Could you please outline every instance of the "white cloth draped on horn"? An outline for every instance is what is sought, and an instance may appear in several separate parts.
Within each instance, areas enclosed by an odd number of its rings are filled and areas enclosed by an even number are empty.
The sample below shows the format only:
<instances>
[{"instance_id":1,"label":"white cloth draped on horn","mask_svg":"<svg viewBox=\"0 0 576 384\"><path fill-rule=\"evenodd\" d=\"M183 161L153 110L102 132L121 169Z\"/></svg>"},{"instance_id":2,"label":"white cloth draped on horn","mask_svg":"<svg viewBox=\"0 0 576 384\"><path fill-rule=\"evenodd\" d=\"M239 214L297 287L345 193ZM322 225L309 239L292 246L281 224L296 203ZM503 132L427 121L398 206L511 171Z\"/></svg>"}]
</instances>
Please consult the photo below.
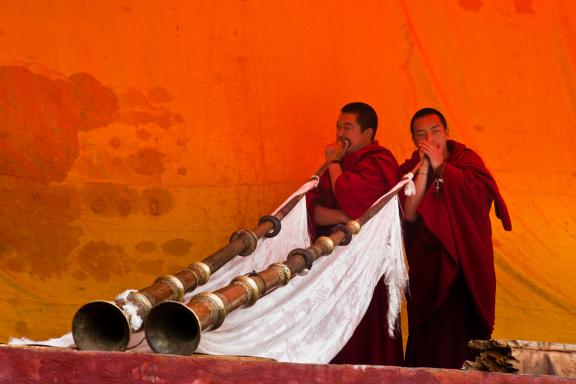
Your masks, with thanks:
<instances>
[{"instance_id":1,"label":"white cloth draped on horn","mask_svg":"<svg viewBox=\"0 0 576 384\"><path fill-rule=\"evenodd\" d=\"M213 354L246 355L272 358L280 361L306 363L327 363L337 354L351 336L366 311L374 289L383 274L389 286L389 292L398 297L390 297L390 309L395 323L406 279L397 198L393 198L384 209L365 225L349 246L336 248L333 254L319 258L307 275L294 277L289 284L262 298L252 307L239 309L229 314L220 328L202 334L198 352ZM272 262L281 261L287 256L283 254ZM393 302L399 303L395 309Z\"/></svg>"}]
</instances>

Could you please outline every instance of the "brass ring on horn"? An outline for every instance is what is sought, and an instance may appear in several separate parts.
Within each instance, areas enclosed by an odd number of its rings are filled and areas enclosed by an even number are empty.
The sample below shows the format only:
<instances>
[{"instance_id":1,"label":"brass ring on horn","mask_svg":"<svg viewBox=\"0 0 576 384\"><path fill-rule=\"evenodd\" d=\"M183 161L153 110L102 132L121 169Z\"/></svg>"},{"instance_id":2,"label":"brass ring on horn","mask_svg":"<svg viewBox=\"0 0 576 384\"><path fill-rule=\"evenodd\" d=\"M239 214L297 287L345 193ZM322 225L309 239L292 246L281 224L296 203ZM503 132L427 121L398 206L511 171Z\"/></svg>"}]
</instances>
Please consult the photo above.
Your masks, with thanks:
<instances>
[{"instance_id":1,"label":"brass ring on horn","mask_svg":"<svg viewBox=\"0 0 576 384\"><path fill-rule=\"evenodd\" d=\"M209 279L211 275L211 271L209 266L203 262L199 261L198 261L196 262L195 262L188 267L193 270L195 270L194 269L198 271L200 275L200 280L197 285L202 285L206 283Z\"/></svg>"},{"instance_id":2,"label":"brass ring on horn","mask_svg":"<svg viewBox=\"0 0 576 384\"><path fill-rule=\"evenodd\" d=\"M193 297L191 301L202 301L210 303L216 310L217 318L214 323L214 325L210 328L213 330L219 328L224 321L227 314L226 308L224 302L221 297L216 294L212 292L203 292ZM212 314L212 308L211 311Z\"/></svg>"},{"instance_id":3,"label":"brass ring on horn","mask_svg":"<svg viewBox=\"0 0 576 384\"><path fill-rule=\"evenodd\" d=\"M353 235L351 229L347 226L343 224L339 224L335 226L332 229L331 233L333 234L336 232L341 231L345 236L343 240L339 243L339 246L344 246L348 245L351 241Z\"/></svg>"},{"instance_id":4,"label":"brass ring on horn","mask_svg":"<svg viewBox=\"0 0 576 384\"><path fill-rule=\"evenodd\" d=\"M244 249L238 254L242 256L247 256L251 254L256 248L258 239L254 232L249 230L241 229L232 234L230 238L230 243L238 239L242 239L245 245Z\"/></svg>"},{"instance_id":5,"label":"brass ring on horn","mask_svg":"<svg viewBox=\"0 0 576 384\"><path fill-rule=\"evenodd\" d=\"M358 234L360 231L361 227L360 223L356 220L350 220L346 225L351 231L354 235Z\"/></svg>"},{"instance_id":6,"label":"brass ring on horn","mask_svg":"<svg viewBox=\"0 0 576 384\"><path fill-rule=\"evenodd\" d=\"M200 278L198 273L194 270L190 268L185 268L181 270L184 271L185 271L193 275L195 279L196 284L197 286L201 284L201 278ZM192 287L191 289L193 289Z\"/></svg>"},{"instance_id":7,"label":"brass ring on horn","mask_svg":"<svg viewBox=\"0 0 576 384\"><path fill-rule=\"evenodd\" d=\"M138 303L139 311L138 311L140 314L145 313L145 314L149 313L152 307L152 304L149 298L144 294L140 292L133 292L129 294L128 299L133 302L135 302L134 301Z\"/></svg>"},{"instance_id":8,"label":"brass ring on horn","mask_svg":"<svg viewBox=\"0 0 576 384\"><path fill-rule=\"evenodd\" d=\"M315 260L315 256L313 252L309 249L301 248L291 250L286 258L289 258L294 255L298 255L304 258L306 265L306 269L310 270L312 267Z\"/></svg>"},{"instance_id":9,"label":"brass ring on horn","mask_svg":"<svg viewBox=\"0 0 576 384\"><path fill-rule=\"evenodd\" d=\"M258 225L261 225L266 222L270 222L271 223L273 227L269 232L264 235L267 238L271 238L276 236L281 230L281 222L279 218L273 215L267 215L261 217L258 222Z\"/></svg>"},{"instance_id":10,"label":"brass ring on horn","mask_svg":"<svg viewBox=\"0 0 576 384\"><path fill-rule=\"evenodd\" d=\"M330 238L326 236L321 236L316 239L316 244L320 246L322 249L323 255L327 255L331 254L334 250L335 246L334 243L331 238Z\"/></svg>"},{"instance_id":11,"label":"brass ring on horn","mask_svg":"<svg viewBox=\"0 0 576 384\"><path fill-rule=\"evenodd\" d=\"M185 289L183 283L176 277L172 275L164 275L159 277L155 281L155 283L163 283L169 286L173 293L174 299L178 301L178 302L182 302L184 297Z\"/></svg>"},{"instance_id":12,"label":"brass ring on horn","mask_svg":"<svg viewBox=\"0 0 576 384\"><path fill-rule=\"evenodd\" d=\"M259 299L260 295L259 289L256 283L251 277L247 276L236 276L231 282L242 285L246 290L248 294L248 300L244 307L250 307Z\"/></svg>"},{"instance_id":13,"label":"brass ring on horn","mask_svg":"<svg viewBox=\"0 0 576 384\"><path fill-rule=\"evenodd\" d=\"M281 286L282 285L287 285L291 278L291 272L289 268L289 267L282 263L275 263L271 265L270 266L270 267L279 273Z\"/></svg>"}]
</instances>

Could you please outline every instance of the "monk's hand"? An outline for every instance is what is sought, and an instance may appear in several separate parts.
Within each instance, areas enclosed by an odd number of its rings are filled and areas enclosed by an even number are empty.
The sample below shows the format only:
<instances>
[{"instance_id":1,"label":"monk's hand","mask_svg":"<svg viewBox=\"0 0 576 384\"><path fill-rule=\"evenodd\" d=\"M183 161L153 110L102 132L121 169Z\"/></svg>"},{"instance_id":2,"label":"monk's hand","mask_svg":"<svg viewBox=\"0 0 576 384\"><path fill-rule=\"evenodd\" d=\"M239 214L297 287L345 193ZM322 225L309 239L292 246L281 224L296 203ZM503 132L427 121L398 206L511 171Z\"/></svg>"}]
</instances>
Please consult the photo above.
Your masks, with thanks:
<instances>
[{"instance_id":1,"label":"monk's hand","mask_svg":"<svg viewBox=\"0 0 576 384\"><path fill-rule=\"evenodd\" d=\"M325 147L325 158L327 161L330 160L341 160L345 152L341 151L343 147L343 143L339 140L338 142L330 144Z\"/></svg>"},{"instance_id":2,"label":"monk's hand","mask_svg":"<svg viewBox=\"0 0 576 384\"><path fill-rule=\"evenodd\" d=\"M425 155L424 158L428 157L431 166L434 170L444 162L444 155L441 150L437 145L430 141L421 141L419 144L419 153L423 153Z\"/></svg>"}]
</instances>

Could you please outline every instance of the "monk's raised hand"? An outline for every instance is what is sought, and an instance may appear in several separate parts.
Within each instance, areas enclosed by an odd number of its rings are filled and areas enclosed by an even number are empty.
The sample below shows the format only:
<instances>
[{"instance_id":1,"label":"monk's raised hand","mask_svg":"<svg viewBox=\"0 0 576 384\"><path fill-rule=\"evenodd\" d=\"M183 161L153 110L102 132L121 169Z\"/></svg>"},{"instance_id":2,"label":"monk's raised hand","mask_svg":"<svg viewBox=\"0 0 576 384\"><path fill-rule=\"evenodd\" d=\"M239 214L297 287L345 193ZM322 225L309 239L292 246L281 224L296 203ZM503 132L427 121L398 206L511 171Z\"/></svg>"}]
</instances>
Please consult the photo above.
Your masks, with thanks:
<instances>
[{"instance_id":1,"label":"monk's raised hand","mask_svg":"<svg viewBox=\"0 0 576 384\"><path fill-rule=\"evenodd\" d=\"M434 143L430 141L423 141L419 143L419 151L422 151L428 158L433 169L435 169L439 166L444 162L444 155L442 151L439 146Z\"/></svg>"},{"instance_id":2,"label":"monk's raised hand","mask_svg":"<svg viewBox=\"0 0 576 384\"><path fill-rule=\"evenodd\" d=\"M334 159L336 160L340 160L342 156L339 156L339 158L335 158L335 157L342 147L342 145L340 142L336 142L328 145L325 148L325 159L328 160Z\"/></svg>"}]
</instances>

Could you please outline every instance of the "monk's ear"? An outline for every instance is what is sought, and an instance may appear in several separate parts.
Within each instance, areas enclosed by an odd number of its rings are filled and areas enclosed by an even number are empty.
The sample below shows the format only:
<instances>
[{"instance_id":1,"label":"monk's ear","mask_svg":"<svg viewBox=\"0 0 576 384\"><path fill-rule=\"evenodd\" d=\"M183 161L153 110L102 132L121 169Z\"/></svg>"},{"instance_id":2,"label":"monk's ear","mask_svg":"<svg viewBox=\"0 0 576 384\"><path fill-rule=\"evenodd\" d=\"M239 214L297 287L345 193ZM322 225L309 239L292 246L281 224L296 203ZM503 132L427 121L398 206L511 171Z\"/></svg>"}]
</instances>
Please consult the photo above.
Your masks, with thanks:
<instances>
[{"instance_id":1,"label":"monk's ear","mask_svg":"<svg viewBox=\"0 0 576 384\"><path fill-rule=\"evenodd\" d=\"M361 133L364 135L369 139L372 140L373 132L374 132L373 128L367 128Z\"/></svg>"}]
</instances>

